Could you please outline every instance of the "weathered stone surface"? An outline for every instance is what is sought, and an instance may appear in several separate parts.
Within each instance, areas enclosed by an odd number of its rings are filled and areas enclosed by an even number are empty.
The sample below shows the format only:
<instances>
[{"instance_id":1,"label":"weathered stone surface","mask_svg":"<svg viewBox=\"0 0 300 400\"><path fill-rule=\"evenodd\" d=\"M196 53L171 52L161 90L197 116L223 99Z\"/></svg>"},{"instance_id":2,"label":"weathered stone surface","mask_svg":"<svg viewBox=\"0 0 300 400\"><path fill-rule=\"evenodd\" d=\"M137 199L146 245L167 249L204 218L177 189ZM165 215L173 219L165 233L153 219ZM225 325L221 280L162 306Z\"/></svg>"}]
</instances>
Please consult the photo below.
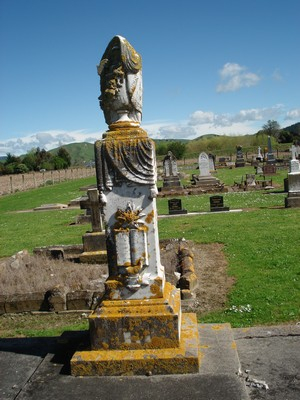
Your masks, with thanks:
<instances>
[{"instance_id":1,"label":"weathered stone surface","mask_svg":"<svg viewBox=\"0 0 300 400\"><path fill-rule=\"evenodd\" d=\"M0 315L5 313L6 312L5 308L6 296L2 295L0 295Z\"/></svg>"},{"instance_id":2,"label":"weathered stone surface","mask_svg":"<svg viewBox=\"0 0 300 400\"><path fill-rule=\"evenodd\" d=\"M88 232L83 235L82 240L83 238L83 251L85 252L102 251L106 251L106 241L105 232Z\"/></svg>"},{"instance_id":3,"label":"weathered stone surface","mask_svg":"<svg viewBox=\"0 0 300 400\"><path fill-rule=\"evenodd\" d=\"M57 287L56 287L46 292L45 298L48 303L49 311L61 311L66 310L66 294L63 289L61 289Z\"/></svg>"},{"instance_id":4,"label":"weathered stone surface","mask_svg":"<svg viewBox=\"0 0 300 400\"><path fill-rule=\"evenodd\" d=\"M92 350L107 349L117 349L158 348L177 347L179 343L181 311L180 300L180 291L170 284L166 282L165 289L164 298L157 298L141 300L129 300L103 301L100 309L95 311L89 318L91 343Z\"/></svg>"},{"instance_id":5,"label":"weathered stone surface","mask_svg":"<svg viewBox=\"0 0 300 400\"><path fill-rule=\"evenodd\" d=\"M34 211L42 211L57 210L69 208L67 204L53 203L54 204L45 204L38 207L34 208Z\"/></svg>"},{"instance_id":6,"label":"weathered stone surface","mask_svg":"<svg viewBox=\"0 0 300 400\"><path fill-rule=\"evenodd\" d=\"M30 311L48 311L48 305L46 300L45 302L45 293L43 292L41 293L37 293L17 294L10 296L6 296L4 301L5 313L14 313Z\"/></svg>"},{"instance_id":7,"label":"weathered stone surface","mask_svg":"<svg viewBox=\"0 0 300 400\"><path fill-rule=\"evenodd\" d=\"M80 290L67 293L66 298L66 306L67 310L88 310L91 308L94 292L85 290L86 291L84 291Z\"/></svg>"},{"instance_id":8,"label":"weathered stone surface","mask_svg":"<svg viewBox=\"0 0 300 400\"><path fill-rule=\"evenodd\" d=\"M133 375L150 375L199 373L201 355L199 347L199 343L196 314L182 314L182 319L180 339L180 343L177 347L138 349L80 351L75 353L71 360L71 373L75 376L91 376L95 375L110 376Z\"/></svg>"}]
</instances>

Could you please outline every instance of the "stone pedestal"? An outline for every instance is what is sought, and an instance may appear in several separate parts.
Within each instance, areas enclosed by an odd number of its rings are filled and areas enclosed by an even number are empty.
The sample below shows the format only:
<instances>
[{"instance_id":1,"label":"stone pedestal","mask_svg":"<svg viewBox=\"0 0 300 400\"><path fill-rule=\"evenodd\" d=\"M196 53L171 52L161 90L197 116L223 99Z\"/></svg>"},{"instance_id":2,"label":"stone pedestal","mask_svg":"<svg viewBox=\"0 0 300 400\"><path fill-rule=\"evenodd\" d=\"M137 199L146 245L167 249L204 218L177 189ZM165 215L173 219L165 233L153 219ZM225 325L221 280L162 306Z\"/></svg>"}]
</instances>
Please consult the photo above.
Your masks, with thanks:
<instances>
[{"instance_id":1,"label":"stone pedestal","mask_svg":"<svg viewBox=\"0 0 300 400\"><path fill-rule=\"evenodd\" d=\"M80 262L87 263L107 263L106 238L104 230L103 232L89 232L85 233L82 237L83 243L83 253L79 255Z\"/></svg>"},{"instance_id":2,"label":"stone pedestal","mask_svg":"<svg viewBox=\"0 0 300 400\"><path fill-rule=\"evenodd\" d=\"M300 207L300 172L292 172L288 174L288 195L285 199L285 207Z\"/></svg>"},{"instance_id":3,"label":"stone pedestal","mask_svg":"<svg viewBox=\"0 0 300 400\"><path fill-rule=\"evenodd\" d=\"M191 313L183 313L180 328L180 341L178 346L174 347L125 349L111 350L97 350L91 351L85 350L76 352L71 361L71 367L72 375L77 376L93 376L97 375L102 376L143 375L158 375L177 374L198 373L201 359L199 348L199 341L196 314Z\"/></svg>"},{"instance_id":4,"label":"stone pedestal","mask_svg":"<svg viewBox=\"0 0 300 400\"><path fill-rule=\"evenodd\" d=\"M163 187L160 189L163 191L170 191L171 189L175 189L176 191L181 189L183 190L180 180L178 176L172 176L168 177L164 177L163 180Z\"/></svg>"}]
</instances>

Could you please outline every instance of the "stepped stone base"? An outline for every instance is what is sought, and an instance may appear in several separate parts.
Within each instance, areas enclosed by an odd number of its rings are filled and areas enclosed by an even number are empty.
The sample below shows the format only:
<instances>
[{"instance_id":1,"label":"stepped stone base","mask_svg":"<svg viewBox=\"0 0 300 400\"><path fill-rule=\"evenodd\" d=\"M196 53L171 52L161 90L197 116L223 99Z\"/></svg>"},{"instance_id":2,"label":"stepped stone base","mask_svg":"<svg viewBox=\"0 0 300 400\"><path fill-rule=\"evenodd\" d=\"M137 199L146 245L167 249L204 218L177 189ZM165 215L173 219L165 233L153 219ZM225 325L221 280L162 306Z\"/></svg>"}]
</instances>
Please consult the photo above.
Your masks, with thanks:
<instances>
[{"instance_id":1,"label":"stepped stone base","mask_svg":"<svg viewBox=\"0 0 300 400\"><path fill-rule=\"evenodd\" d=\"M158 349L116 350L108 350L80 351L76 352L71 360L71 372L73 376L93 376L97 375L102 376L141 375L153 374L154 375L199 373L200 359L199 342L196 315L187 313L182 315L182 320L180 336L180 343L178 347Z\"/></svg>"},{"instance_id":2,"label":"stepped stone base","mask_svg":"<svg viewBox=\"0 0 300 400\"><path fill-rule=\"evenodd\" d=\"M107 261L107 251L105 250L100 250L102 251L98 251L84 252L79 255L80 264L81 263L89 263L94 264L101 263L106 263Z\"/></svg>"},{"instance_id":3,"label":"stepped stone base","mask_svg":"<svg viewBox=\"0 0 300 400\"><path fill-rule=\"evenodd\" d=\"M291 207L300 207L300 192L295 193L289 192L288 195L289 196L285 198L285 206L286 208Z\"/></svg>"}]
</instances>

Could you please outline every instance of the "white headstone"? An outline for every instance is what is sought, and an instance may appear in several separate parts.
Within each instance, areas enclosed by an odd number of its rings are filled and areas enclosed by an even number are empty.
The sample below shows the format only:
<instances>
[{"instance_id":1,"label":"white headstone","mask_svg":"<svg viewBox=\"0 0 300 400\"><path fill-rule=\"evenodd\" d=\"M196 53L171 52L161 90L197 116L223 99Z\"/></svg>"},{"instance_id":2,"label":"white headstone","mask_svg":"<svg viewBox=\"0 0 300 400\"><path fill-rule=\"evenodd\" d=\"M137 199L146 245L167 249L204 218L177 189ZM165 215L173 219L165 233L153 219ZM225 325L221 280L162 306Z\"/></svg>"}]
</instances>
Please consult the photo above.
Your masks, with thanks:
<instances>
[{"instance_id":1,"label":"white headstone","mask_svg":"<svg viewBox=\"0 0 300 400\"><path fill-rule=\"evenodd\" d=\"M199 164L200 176L210 176L209 159L207 153L203 152L201 152L199 156Z\"/></svg>"},{"instance_id":2,"label":"white headstone","mask_svg":"<svg viewBox=\"0 0 300 400\"><path fill-rule=\"evenodd\" d=\"M259 145L258 150L257 158L262 159L263 159L263 157L261 153L261 148Z\"/></svg>"},{"instance_id":3,"label":"white headstone","mask_svg":"<svg viewBox=\"0 0 300 400\"><path fill-rule=\"evenodd\" d=\"M297 147L294 145L292 145L290 149L292 158L292 160L295 160L297 157Z\"/></svg>"}]
</instances>

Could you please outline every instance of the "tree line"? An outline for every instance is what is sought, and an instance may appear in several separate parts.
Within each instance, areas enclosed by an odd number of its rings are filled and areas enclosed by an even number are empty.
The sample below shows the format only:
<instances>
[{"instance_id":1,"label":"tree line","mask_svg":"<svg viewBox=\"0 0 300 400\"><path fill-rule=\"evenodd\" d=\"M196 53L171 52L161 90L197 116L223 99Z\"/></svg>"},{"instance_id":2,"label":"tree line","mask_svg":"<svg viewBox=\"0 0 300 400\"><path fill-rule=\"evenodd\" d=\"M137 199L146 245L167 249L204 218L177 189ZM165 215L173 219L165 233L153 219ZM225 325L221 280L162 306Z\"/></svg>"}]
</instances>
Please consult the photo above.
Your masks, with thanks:
<instances>
[{"instance_id":1,"label":"tree line","mask_svg":"<svg viewBox=\"0 0 300 400\"><path fill-rule=\"evenodd\" d=\"M38 148L30 150L24 157L16 156L10 153L7 153L6 158L4 162L0 163L0 174L13 174L24 173L32 171L51 170L57 170L66 169L71 166L71 157L69 153L65 148L61 147L58 150L56 154L52 154L52 153L38 147Z\"/></svg>"}]
</instances>

